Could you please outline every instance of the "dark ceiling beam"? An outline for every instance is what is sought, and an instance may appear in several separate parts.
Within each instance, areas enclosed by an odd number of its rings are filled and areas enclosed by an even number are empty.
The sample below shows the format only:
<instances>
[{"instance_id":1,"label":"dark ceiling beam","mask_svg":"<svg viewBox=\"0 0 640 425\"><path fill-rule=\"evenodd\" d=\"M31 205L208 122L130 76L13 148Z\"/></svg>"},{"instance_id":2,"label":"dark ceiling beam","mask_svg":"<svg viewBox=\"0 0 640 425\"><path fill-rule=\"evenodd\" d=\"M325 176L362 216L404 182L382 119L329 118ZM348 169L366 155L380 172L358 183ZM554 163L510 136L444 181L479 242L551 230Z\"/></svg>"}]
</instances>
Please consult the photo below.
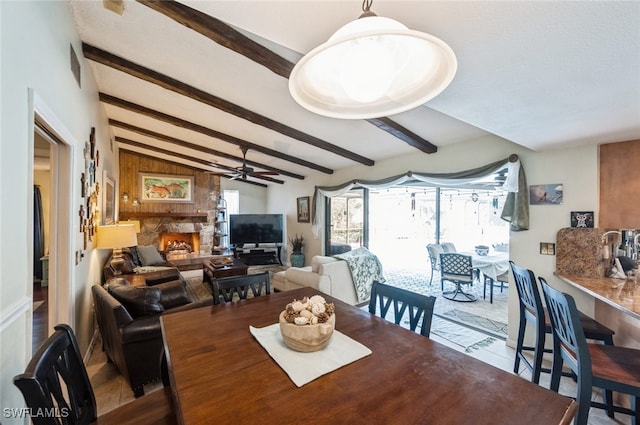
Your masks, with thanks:
<instances>
[{"instance_id":1,"label":"dark ceiling beam","mask_svg":"<svg viewBox=\"0 0 640 425\"><path fill-rule=\"evenodd\" d=\"M313 146L368 166L372 166L376 163L372 160L291 127L237 105L177 80L132 62L113 54L83 42L82 45L85 58L128 74L213 107L256 124Z\"/></svg>"},{"instance_id":2,"label":"dark ceiling beam","mask_svg":"<svg viewBox=\"0 0 640 425\"><path fill-rule=\"evenodd\" d=\"M180 163L173 161L163 160L170 164L182 167L186 167L193 170L207 173L211 172L208 170L203 168L195 167L186 164ZM125 151L135 155L153 160L158 160L158 158L154 156L145 154L140 152L128 149L124 147L120 147L120 151ZM242 181L245 183L251 184L262 187L268 187L268 185L256 182L250 181ZM232 177L220 174L215 173L215 174L228 179Z\"/></svg>"},{"instance_id":3,"label":"dark ceiling beam","mask_svg":"<svg viewBox=\"0 0 640 425\"><path fill-rule=\"evenodd\" d=\"M195 31L217 43L244 56L283 77L288 79L294 64L267 48L257 43L227 24L218 19L176 1L159 1L137 0L142 4ZM437 147L428 141L388 118L384 117L366 120L371 124L416 148L428 154L437 152Z\"/></svg>"},{"instance_id":4,"label":"dark ceiling beam","mask_svg":"<svg viewBox=\"0 0 640 425\"><path fill-rule=\"evenodd\" d=\"M184 159L193 162L201 164L207 167L212 167L208 161L182 154L159 148L125 138L116 136L115 139L116 142L130 146L152 151L156 153L164 154L172 157ZM256 182L245 180L241 181L254 184L264 187L268 187L268 185ZM140 155L145 155L125 148L119 148L122 150L133 152ZM157 160L158 158L147 154L146 156ZM232 178L223 174L218 174L223 177ZM174 161L173 162L182 166L186 165ZM210 172L210 170L204 168L201 170ZM280 181L275 181L277 182L284 183Z\"/></svg>"},{"instance_id":5,"label":"dark ceiling beam","mask_svg":"<svg viewBox=\"0 0 640 425\"><path fill-rule=\"evenodd\" d=\"M227 153L212 149L203 146L146 129L127 123L109 118L109 124L113 126L134 132L138 134L150 137L170 143L174 145L199 151L205 153L242 163L244 158L231 155ZM304 176L252 161L247 159L246 164L256 167L275 172L282 175L302 180Z\"/></svg>"},{"instance_id":6,"label":"dark ceiling beam","mask_svg":"<svg viewBox=\"0 0 640 425\"><path fill-rule=\"evenodd\" d=\"M414 133L398 124L387 117L381 117L379 118L367 119L368 122L389 133L402 140L408 144L428 154L437 153L437 147Z\"/></svg>"},{"instance_id":7,"label":"dark ceiling beam","mask_svg":"<svg viewBox=\"0 0 640 425\"><path fill-rule=\"evenodd\" d=\"M171 124L183 128L225 141L240 147L245 146L252 150L312 169L328 174L332 174L333 170L268 148L247 141L179 118L121 99L104 93L99 93L99 98L103 102Z\"/></svg>"},{"instance_id":8,"label":"dark ceiling beam","mask_svg":"<svg viewBox=\"0 0 640 425\"><path fill-rule=\"evenodd\" d=\"M252 150L312 169L328 174L333 174L333 170L293 156L255 144L221 132L151 109L120 98L103 93L99 93L99 97L100 101L137 113L183 128L225 141L240 147L245 146Z\"/></svg>"},{"instance_id":9,"label":"dark ceiling beam","mask_svg":"<svg viewBox=\"0 0 640 425\"><path fill-rule=\"evenodd\" d=\"M262 65L278 75L288 79L294 64L258 43L254 41L224 22L200 11L175 1L160 1L138 0L138 2L209 38L218 44L236 52Z\"/></svg>"}]
</instances>

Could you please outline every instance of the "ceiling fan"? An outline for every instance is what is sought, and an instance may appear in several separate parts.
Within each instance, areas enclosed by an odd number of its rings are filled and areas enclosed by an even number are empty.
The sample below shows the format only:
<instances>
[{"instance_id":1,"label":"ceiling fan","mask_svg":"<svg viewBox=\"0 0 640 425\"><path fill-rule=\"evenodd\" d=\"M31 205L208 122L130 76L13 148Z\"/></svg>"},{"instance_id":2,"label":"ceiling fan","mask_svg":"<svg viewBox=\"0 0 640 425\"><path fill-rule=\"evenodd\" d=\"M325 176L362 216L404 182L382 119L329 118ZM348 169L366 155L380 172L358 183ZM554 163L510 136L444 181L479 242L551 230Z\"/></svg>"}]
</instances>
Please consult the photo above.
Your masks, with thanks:
<instances>
[{"instance_id":1,"label":"ceiling fan","mask_svg":"<svg viewBox=\"0 0 640 425\"><path fill-rule=\"evenodd\" d=\"M238 167L230 167L219 164L210 164L213 166L227 171L221 174L233 180L241 180L246 181L250 177L279 182L279 181L264 176L276 175L280 174L274 171L256 171L254 168L247 166L246 157L248 150L248 146L240 146L243 154L242 166Z\"/></svg>"}]
</instances>

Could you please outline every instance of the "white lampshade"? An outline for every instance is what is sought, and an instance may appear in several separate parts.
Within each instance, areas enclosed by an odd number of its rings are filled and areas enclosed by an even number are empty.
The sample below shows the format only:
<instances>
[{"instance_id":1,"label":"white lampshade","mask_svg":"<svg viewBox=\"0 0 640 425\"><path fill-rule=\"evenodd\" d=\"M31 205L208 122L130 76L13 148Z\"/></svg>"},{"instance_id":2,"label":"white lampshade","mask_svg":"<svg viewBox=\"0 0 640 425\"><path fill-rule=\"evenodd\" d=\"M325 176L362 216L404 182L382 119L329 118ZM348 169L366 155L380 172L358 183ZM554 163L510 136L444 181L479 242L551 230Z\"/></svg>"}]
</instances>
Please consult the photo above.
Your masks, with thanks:
<instances>
[{"instance_id":1,"label":"white lampshade","mask_svg":"<svg viewBox=\"0 0 640 425\"><path fill-rule=\"evenodd\" d=\"M457 70L457 61L454 53L448 45L435 36L412 30L392 19L377 16L367 10L360 18L343 26L325 43L312 50L296 64L289 78L289 91L297 103L312 112L329 117L348 119L368 119L400 113L425 103L439 94L450 84Z\"/></svg>"},{"instance_id":2,"label":"white lampshade","mask_svg":"<svg viewBox=\"0 0 640 425\"><path fill-rule=\"evenodd\" d=\"M119 249L126 247L136 246L137 244L136 230L134 224L129 224L125 225L115 225L99 226L97 233L97 249Z\"/></svg>"}]
</instances>

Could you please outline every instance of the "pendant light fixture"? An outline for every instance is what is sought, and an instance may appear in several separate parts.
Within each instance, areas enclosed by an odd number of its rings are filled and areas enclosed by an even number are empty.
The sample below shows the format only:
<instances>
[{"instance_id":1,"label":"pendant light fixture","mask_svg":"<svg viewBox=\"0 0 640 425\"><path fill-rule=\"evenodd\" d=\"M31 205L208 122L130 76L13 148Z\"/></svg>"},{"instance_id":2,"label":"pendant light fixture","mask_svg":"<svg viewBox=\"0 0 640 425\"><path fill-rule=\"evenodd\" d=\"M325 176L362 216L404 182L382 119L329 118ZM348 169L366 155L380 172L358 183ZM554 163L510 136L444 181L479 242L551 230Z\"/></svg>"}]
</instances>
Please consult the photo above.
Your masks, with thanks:
<instances>
[{"instance_id":1,"label":"pendant light fixture","mask_svg":"<svg viewBox=\"0 0 640 425\"><path fill-rule=\"evenodd\" d=\"M392 19L378 16L370 10L373 0L363 0L363 12L358 19L343 26L330 37L328 41L312 50L295 65L289 79L289 90L295 101L308 110L324 116L346 119L370 119L400 113L425 103L439 94L450 84L456 72L457 64L455 54L449 46L437 37L409 29L404 25Z\"/></svg>"}]
</instances>

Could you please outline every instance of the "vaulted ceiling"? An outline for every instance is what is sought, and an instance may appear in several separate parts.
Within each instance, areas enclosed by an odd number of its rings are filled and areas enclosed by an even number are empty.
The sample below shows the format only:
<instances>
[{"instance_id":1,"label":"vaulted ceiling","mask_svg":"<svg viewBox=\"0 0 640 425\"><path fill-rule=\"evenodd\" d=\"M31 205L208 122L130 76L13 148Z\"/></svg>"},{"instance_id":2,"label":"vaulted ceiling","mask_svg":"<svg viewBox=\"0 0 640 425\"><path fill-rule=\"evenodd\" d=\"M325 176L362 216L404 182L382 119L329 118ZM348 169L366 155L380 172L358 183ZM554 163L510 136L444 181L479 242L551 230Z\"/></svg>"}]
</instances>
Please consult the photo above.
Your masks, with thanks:
<instances>
[{"instance_id":1,"label":"vaulted ceiling","mask_svg":"<svg viewBox=\"0 0 640 425\"><path fill-rule=\"evenodd\" d=\"M449 44L458 57L458 72L451 85L440 96L413 110L381 119L346 121L318 116L300 107L289 95L287 78L293 65L303 54L325 41L334 31L360 14L361 1L124 1L121 15L103 5L118 7L118 0L99 1L69 0L83 45L81 53L88 59L119 148L185 164L233 177L246 150L246 166L269 175L249 176L246 181L270 186L318 172L328 173L357 164L372 165L385 158L406 154L437 155L437 147L480 138L492 134L534 150L640 139L640 2L499 2L375 0L372 10L379 15L393 18L413 29L433 34Z\"/></svg>"}]
</instances>

